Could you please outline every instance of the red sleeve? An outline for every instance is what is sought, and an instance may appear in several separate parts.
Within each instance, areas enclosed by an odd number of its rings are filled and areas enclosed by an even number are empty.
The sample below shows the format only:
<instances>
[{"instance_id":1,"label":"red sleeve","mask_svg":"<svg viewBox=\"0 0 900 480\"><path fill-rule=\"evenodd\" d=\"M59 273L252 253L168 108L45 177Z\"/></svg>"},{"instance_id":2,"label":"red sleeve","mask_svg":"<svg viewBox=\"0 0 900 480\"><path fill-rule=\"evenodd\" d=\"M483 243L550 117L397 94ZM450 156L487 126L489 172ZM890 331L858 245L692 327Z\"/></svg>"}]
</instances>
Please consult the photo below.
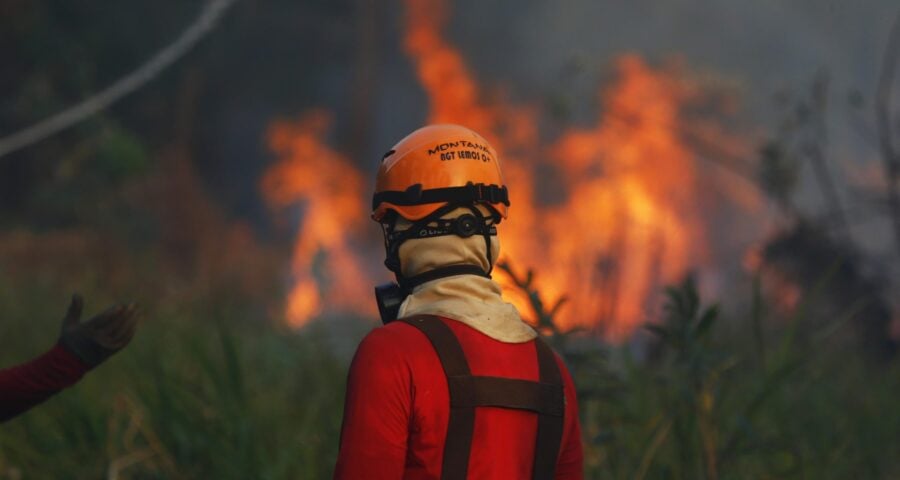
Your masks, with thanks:
<instances>
[{"instance_id":1,"label":"red sleeve","mask_svg":"<svg viewBox=\"0 0 900 480\"><path fill-rule=\"evenodd\" d=\"M90 369L84 363L59 344L43 355L27 363L0 371L0 422L10 419L40 403L57 392L77 382Z\"/></svg>"},{"instance_id":2,"label":"red sleeve","mask_svg":"<svg viewBox=\"0 0 900 480\"><path fill-rule=\"evenodd\" d=\"M385 326L372 331L361 343L353 359L349 373L339 453L334 478L343 479L400 480L404 474L408 434L412 404L411 375L409 366L402 354L404 349L395 331Z\"/></svg>"},{"instance_id":3,"label":"red sleeve","mask_svg":"<svg viewBox=\"0 0 900 480\"><path fill-rule=\"evenodd\" d=\"M561 359L557 355L557 361L563 377L566 400L566 425L564 429L566 435L563 439L555 475L555 480L582 480L584 476L582 441L576 393L574 383L568 370Z\"/></svg>"}]
</instances>

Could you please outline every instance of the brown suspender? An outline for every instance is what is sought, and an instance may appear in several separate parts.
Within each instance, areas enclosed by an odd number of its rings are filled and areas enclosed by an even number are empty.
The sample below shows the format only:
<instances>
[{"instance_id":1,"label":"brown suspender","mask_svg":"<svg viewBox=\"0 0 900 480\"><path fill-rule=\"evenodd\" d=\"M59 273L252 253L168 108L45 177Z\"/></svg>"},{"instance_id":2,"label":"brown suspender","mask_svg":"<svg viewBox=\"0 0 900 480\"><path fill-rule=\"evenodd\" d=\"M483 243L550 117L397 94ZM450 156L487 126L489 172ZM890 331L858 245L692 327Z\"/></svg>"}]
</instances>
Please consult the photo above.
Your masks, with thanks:
<instances>
[{"instance_id":1,"label":"brown suspender","mask_svg":"<svg viewBox=\"0 0 900 480\"><path fill-rule=\"evenodd\" d=\"M432 344L439 358L447 378L450 400L450 412L442 466L442 480L466 480L474 427L475 407L486 406L528 410L539 414L532 479L537 480L548 480L553 478L562 438L565 404L561 375L552 351L539 337L535 341L540 376L538 382L516 379L472 375L461 346L450 328L436 316L420 315L400 320L417 328L425 334Z\"/></svg>"},{"instance_id":2,"label":"brown suspender","mask_svg":"<svg viewBox=\"0 0 900 480\"><path fill-rule=\"evenodd\" d=\"M559 415L555 416L551 414L541 412L538 419L538 426L533 467L533 479L549 479L553 478L562 439L565 401L561 374L552 351L540 338L536 338L535 342L538 359L539 371L539 377L541 384L547 384L556 387L557 394L556 398L559 406Z\"/></svg>"}]
</instances>

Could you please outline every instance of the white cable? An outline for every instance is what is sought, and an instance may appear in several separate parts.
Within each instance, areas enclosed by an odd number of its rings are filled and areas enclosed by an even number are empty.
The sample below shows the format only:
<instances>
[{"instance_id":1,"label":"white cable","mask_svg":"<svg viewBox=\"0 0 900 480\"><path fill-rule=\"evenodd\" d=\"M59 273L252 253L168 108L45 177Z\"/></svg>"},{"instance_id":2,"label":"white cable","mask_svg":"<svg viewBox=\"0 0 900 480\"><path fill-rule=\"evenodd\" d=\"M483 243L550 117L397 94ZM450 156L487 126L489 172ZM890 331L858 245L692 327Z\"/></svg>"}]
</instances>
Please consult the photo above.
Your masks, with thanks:
<instances>
[{"instance_id":1,"label":"white cable","mask_svg":"<svg viewBox=\"0 0 900 480\"><path fill-rule=\"evenodd\" d=\"M93 115L140 88L156 77L168 67L184 55L215 26L225 12L236 0L210 0L192 24L173 42L161 50L134 71L120 79L105 89L75 105L31 126L7 136L0 138L0 158L51 136Z\"/></svg>"}]
</instances>

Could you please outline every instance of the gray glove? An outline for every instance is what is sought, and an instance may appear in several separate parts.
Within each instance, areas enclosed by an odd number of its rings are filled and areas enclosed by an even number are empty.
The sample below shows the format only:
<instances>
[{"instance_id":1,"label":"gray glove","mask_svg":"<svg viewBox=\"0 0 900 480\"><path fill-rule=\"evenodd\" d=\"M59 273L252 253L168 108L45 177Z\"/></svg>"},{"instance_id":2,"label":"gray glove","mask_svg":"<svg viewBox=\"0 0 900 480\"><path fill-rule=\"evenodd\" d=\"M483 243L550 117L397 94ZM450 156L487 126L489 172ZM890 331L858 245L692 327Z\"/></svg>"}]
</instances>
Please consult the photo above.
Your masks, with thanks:
<instances>
[{"instance_id":1,"label":"gray glove","mask_svg":"<svg viewBox=\"0 0 900 480\"><path fill-rule=\"evenodd\" d=\"M128 344L134 335L137 324L136 305L132 303L127 305L115 305L84 322L80 321L83 308L83 300L80 295L75 294L63 320L59 343L82 360L92 368L98 365Z\"/></svg>"}]
</instances>

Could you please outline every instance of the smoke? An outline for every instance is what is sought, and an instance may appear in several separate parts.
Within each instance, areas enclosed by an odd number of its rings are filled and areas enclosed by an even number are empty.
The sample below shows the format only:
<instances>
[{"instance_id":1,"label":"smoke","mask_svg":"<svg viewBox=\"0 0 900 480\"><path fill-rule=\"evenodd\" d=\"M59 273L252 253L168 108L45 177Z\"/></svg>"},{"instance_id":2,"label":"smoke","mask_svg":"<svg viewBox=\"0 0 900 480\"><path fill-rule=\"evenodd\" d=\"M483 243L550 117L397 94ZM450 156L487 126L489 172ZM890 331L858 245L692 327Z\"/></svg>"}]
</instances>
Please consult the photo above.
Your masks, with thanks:
<instances>
[{"instance_id":1,"label":"smoke","mask_svg":"<svg viewBox=\"0 0 900 480\"><path fill-rule=\"evenodd\" d=\"M890 23L896 13L897 3L890 0L866 0L852 3L815 0L782 1L778 0L704 2L695 0L647 0L635 2L598 2L590 0L568 0L564 2L543 2L532 0L517 2L514 11L504 2L484 2L461 0L454 3L453 27L449 30L452 40L471 57L476 70L487 77L545 91L559 84L560 74L576 63L593 72L603 72L615 57L623 52L634 52L656 61L671 55L682 55L691 65L730 77L744 86L748 105L755 114L766 115L766 109L757 110L773 92L787 85L806 81L820 67L834 71L837 89L857 88L870 97Z\"/></svg>"}]
</instances>

